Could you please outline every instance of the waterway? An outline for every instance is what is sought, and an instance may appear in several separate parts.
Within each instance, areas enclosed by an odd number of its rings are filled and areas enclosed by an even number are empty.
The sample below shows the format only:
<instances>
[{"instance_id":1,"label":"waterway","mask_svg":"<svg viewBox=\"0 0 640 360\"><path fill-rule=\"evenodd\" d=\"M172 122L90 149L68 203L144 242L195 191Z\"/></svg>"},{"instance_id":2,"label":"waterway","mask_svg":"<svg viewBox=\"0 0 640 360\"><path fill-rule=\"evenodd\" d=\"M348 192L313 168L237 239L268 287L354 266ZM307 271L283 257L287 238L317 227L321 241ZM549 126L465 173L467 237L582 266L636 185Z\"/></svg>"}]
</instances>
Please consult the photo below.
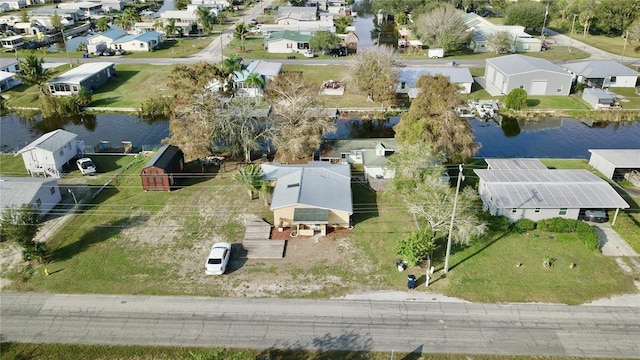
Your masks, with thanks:
<instances>
[{"instance_id":1,"label":"waterway","mask_svg":"<svg viewBox=\"0 0 640 360\"><path fill-rule=\"evenodd\" d=\"M581 158L585 159L589 157L588 149L600 148L623 149L627 148L640 149L640 122L595 123L589 126L577 120L545 118L531 121L517 120L504 120L501 126L491 121L472 119L470 122L476 141L482 145L476 156L493 158L498 157ZM169 134L168 120L148 121L127 114L100 114L98 115L87 115L71 120L26 121L12 115L0 116L0 143L4 151L16 151L28 144L44 133L60 128L73 132L90 147L107 140L114 148L124 141L131 141L136 148L156 148ZM335 133L327 135L327 139L380 138L394 136L393 128L399 121L399 117L395 116L384 120L364 120L356 118L337 121L338 128Z\"/></svg>"}]
</instances>

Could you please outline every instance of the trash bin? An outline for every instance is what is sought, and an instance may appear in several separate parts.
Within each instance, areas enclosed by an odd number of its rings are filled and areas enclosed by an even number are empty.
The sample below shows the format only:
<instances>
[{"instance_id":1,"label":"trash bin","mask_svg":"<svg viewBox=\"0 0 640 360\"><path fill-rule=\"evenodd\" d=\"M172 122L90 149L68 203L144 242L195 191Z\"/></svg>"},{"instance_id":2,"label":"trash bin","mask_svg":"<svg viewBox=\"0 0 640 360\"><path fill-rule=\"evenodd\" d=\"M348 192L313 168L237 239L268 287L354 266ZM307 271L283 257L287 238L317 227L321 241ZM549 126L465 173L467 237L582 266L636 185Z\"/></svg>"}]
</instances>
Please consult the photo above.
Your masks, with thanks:
<instances>
[{"instance_id":1,"label":"trash bin","mask_svg":"<svg viewBox=\"0 0 640 360\"><path fill-rule=\"evenodd\" d=\"M407 280L407 285L408 289L414 289L416 286L416 276L411 274L412 275L408 275Z\"/></svg>"},{"instance_id":2,"label":"trash bin","mask_svg":"<svg viewBox=\"0 0 640 360\"><path fill-rule=\"evenodd\" d=\"M404 264L403 260L400 259L396 259L396 265L399 272L404 271Z\"/></svg>"}]
</instances>

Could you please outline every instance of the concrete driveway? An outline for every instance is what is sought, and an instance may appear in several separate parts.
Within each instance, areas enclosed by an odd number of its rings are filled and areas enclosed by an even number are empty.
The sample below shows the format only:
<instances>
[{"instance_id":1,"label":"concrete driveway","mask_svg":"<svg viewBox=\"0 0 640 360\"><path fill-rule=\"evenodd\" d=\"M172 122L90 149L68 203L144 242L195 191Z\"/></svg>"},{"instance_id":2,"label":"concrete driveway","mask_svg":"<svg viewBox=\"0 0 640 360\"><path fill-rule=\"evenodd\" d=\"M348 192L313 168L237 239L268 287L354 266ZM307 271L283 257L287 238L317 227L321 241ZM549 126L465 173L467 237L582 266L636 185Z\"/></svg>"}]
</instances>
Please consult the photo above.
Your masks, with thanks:
<instances>
[{"instance_id":1,"label":"concrete driveway","mask_svg":"<svg viewBox=\"0 0 640 360\"><path fill-rule=\"evenodd\" d=\"M628 244L612 227L610 223L604 223L600 224L593 224L600 238L600 248L604 256L621 256L638 257L640 255L633 250Z\"/></svg>"}]
</instances>

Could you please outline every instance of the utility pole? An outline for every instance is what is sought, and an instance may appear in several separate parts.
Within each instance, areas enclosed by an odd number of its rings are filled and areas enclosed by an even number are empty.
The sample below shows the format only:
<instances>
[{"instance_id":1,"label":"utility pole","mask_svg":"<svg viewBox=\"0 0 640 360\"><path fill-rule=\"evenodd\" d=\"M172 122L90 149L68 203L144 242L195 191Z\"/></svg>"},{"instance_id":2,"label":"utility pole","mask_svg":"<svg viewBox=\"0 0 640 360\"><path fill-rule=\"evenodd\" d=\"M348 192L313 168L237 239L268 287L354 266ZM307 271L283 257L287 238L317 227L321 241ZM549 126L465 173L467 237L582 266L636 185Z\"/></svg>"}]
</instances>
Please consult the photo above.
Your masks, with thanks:
<instances>
[{"instance_id":1,"label":"utility pole","mask_svg":"<svg viewBox=\"0 0 640 360\"><path fill-rule=\"evenodd\" d=\"M545 30L547 18L548 16L549 4L547 3L545 10L545 12L543 24L541 32L542 39L544 40L545 38Z\"/></svg>"},{"instance_id":2,"label":"utility pole","mask_svg":"<svg viewBox=\"0 0 640 360\"><path fill-rule=\"evenodd\" d=\"M451 248L452 236L455 215L457 207L457 203L461 182L463 179L463 166L461 163L459 166L459 172L457 182L456 190L450 224L448 237L446 250L444 271L445 275L448 271L449 267L449 261Z\"/></svg>"},{"instance_id":3,"label":"utility pole","mask_svg":"<svg viewBox=\"0 0 640 360\"><path fill-rule=\"evenodd\" d=\"M573 18L571 30L570 36L570 40L568 50L570 53L572 50L572 43L575 26L575 24L576 18L578 14L573 14Z\"/></svg>"},{"instance_id":4,"label":"utility pole","mask_svg":"<svg viewBox=\"0 0 640 360\"><path fill-rule=\"evenodd\" d=\"M628 34L629 31L627 29L624 39L623 52L622 50L621 62L625 61L624 60L624 56L627 44Z\"/></svg>"}]
</instances>

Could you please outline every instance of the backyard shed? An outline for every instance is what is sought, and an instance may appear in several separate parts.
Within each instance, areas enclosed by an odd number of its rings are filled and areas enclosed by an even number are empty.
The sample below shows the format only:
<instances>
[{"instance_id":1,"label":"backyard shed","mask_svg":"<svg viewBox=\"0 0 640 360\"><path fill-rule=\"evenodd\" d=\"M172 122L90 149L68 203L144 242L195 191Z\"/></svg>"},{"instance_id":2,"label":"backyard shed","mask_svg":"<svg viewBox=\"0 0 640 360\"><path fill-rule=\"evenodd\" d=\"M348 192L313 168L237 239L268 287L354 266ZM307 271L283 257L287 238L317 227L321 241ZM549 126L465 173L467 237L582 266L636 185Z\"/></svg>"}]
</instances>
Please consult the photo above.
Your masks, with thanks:
<instances>
[{"instance_id":1,"label":"backyard shed","mask_svg":"<svg viewBox=\"0 0 640 360\"><path fill-rule=\"evenodd\" d=\"M616 95L598 88L588 88L583 91L582 99L596 109L610 108L616 105Z\"/></svg>"},{"instance_id":2,"label":"backyard shed","mask_svg":"<svg viewBox=\"0 0 640 360\"><path fill-rule=\"evenodd\" d=\"M626 173L635 170L640 171L640 149L588 149L591 154L589 161L589 164L609 179L616 180L623 179L625 174Z\"/></svg>"},{"instance_id":3,"label":"backyard shed","mask_svg":"<svg viewBox=\"0 0 640 360\"><path fill-rule=\"evenodd\" d=\"M83 87L91 91L95 91L100 86L107 82L110 78L116 75L115 63L111 62L97 62L93 63L85 63L64 73L59 76L48 81L46 83L52 95L61 96L71 96L77 94L80 90Z\"/></svg>"},{"instance_id":4,"label":"backyard shed","mask_svg":"<svg viewBox=\"0 0 640 360\"><path fill-rule=\"evenodd\" d=\"M170 191L175 182L174 173L182 172L184 168L184 154L179 148L172 145L163 145L149 161L142 170L141 174L142 186L145 191Z\"/></svg>"}]
</instances>

